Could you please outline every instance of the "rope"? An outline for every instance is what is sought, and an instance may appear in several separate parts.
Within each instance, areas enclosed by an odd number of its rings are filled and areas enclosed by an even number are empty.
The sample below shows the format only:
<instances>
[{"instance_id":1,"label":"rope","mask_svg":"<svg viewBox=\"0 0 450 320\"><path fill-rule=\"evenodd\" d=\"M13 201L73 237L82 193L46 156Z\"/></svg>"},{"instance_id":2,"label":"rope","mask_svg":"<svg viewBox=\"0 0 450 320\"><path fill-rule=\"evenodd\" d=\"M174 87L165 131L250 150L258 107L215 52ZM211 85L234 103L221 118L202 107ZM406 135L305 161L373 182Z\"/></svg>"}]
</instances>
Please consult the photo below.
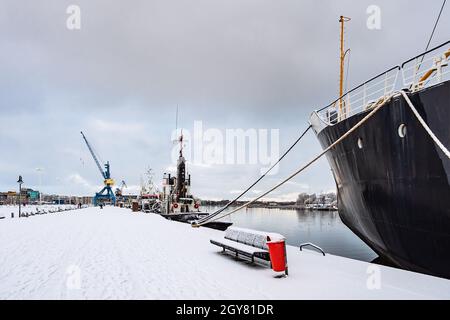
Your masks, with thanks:
<instances>
[{"instance_id":1,"label":"rope","mask_svg":"<svg viewBox=\"0 0 450 320\"><path fill-rule=\"evenodd\" d=\"M348 82L350 67L351 51L349 48L347 62L347 67L345 79L345 92L347 92L348 86Z\"/></svg>"},{"instance_id":2,"label":"rope","mask_svg":"<svg viewBox=\"0 0 450 320\"><path fill-rule=\"evenodd\" d=\"M432 131L421 116L420 115L417 110L412 103L410 99L404 91L399 91L406 101L408 105L420 123L429 135L434 142L449 159L450 159L450 153L449 151L442 143Z\"/></svg>"},{"instance_id":3,"label":"rope","mask_svg":"<svg viewBox=\"0 0 450 320\"><path fill-rule=\"evenodd\" d=\"M431 34L428 42L425 51L427 51L430 45L436 29L438 24L444 8L446 3L446 0L444 0L439 13L436 21Z\"/></svg>"},{"instance_id":4,"label":"rope","mask_svg":"<svg viewBox=\"0 0 450 320\"><path fill-rule=\"evenodd\" d=\"M299 137L284 153L278 160L275 164L274 164L258 179L250 186L233 200L223 207L215 212L209 215L205 218L200 220L198 223L201 223L214 217L221 213L237 201L249 191L258 183L274 168L282 161L285 157L298 143L306 134L312 127L310 124L309 126Z\"/></svg>"},{"instance_id":5,"label":"rope","mask_svg":"<svg viewBox=\"0 0 450 320\"><path fill-rule=\"evenodd\" d=\"M305 165L274 187L258 197L249 202L222 216L214 219L204 219L205 221L193 224L192 227L200 227L209 221L212 222L219 220L245 208L277 189L309 167L311 165L318 160L330 150L336 146L367 121L389 101L391 100L396 93L394 93L380 101L381 103L376 107L358 123L332 144L321 153ZM402 90L399 92L404 98L410 108L420 123L435 143L450 160L450 152L442 143L432 131L418 112L405 92Z\"/></svg>"},{"instance_id":6,"label":"rope","mask_svg":"<svg viewBox=\"0 0 450 320\"><path fill-rule=\"evenodd\" d=\"M429 39L426 47L425 52L429 50L428 49L430 45L437 27L438 24L444 8L446 3L446 0L444 0L439 13L436 21ZM424 59L424 56L422 56L421 62L419 65L418 70L419 70Z\"/></svg>"},{"instance_id":7,"label":"rope","mask_svg":"<svg viewBox=\"0 0 450 320\"><path fill-rule=\"evenodd\" d=\"M272 188L256 198L245 204L217 218L207 218L200 222L195 222L191 225L194 227L199 227L209 222L213 222L224 218L233 214L238 211L242 210L255 202L269 194L283 185L305 170L327 153L330 150L340 143L345 139L352 133L367 121L377 112L392 98L394 94L389 95L380 99L380 103L368 114L364 118L337 140L318 155L284 180Z\"/></svg>"}]
</instances>

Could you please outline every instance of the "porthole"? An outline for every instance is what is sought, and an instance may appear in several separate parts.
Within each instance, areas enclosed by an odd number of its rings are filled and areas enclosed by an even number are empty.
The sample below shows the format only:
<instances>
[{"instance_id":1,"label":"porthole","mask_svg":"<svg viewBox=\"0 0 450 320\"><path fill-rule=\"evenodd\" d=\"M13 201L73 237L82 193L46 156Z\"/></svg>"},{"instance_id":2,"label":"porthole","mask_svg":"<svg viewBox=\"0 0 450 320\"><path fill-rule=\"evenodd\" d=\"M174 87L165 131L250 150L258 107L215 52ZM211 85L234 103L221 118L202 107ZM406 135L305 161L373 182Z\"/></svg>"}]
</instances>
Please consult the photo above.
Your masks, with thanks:
<instances>
[{"instance_id":1,"label":"porthole","mask_svg":"<svg viewBox=\"0 0 450 320\"><path fill-rule=\"evenodd\" d=\"M398 129L398 135L402 138L404 138L406 136L407 132L407 128L405 124L401 124Z\"/></svg>"},{"instance_id":2,"label":"porthole","mask_svg":"<svg viewBox=\"0 0 450 320\"><path fill-rule=\"evenodd\" d=\"M363 142L362 138L358 138L357 143L359 149L363 149Z\"/></svg>"}]
</instances>

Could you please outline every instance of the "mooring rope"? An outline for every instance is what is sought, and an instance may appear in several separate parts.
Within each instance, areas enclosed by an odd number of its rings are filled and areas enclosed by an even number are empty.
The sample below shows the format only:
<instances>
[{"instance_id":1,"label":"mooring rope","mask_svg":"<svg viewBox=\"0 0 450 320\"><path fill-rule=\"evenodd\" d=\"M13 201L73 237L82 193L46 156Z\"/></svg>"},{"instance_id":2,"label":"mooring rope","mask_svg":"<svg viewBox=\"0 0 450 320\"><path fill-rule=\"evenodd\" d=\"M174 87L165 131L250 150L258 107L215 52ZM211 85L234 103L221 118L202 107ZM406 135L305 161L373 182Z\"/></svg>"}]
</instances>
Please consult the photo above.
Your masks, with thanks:
<instances>
[{"instance_id":1,"label":"mooring rope","mask_svg":"<svg viewBox=\"0 0 450 320\"><path fill-rule=\"evenodd\" d=\"M432 131L421 116L420 115L417 110L412 103L410 99L407 95L403 90L399 91L404 98L410 108L418 120L419 122L423 127L434 142L449 159L450 159L450 153L449 151L437 137Z\"/></svg>"},{"instance_id":2,"label":"mooring rope","mask_svg":"<svg viewBox=\"0 0 450 320\"><path fill-rule=\"evenodd\" d=\"M285 179L269 190L265 192L256 198L237 208L217 218L213 217L207 217L200 222L195 222L191 225L194 227L199 227L208 223L216 221L222 219L235 213L245 208L259 200L277 189L286 183L305 170L322 157L329 151L345 139L352 133L367 121L384 106L387 102L391 100L394 95L394 93L386 97L382 97L379 101L382 102L379 104L368 114L360 121L342 136L333 143L318 155L299 169Z\"/></svg>"},{"instance_id":3,"label":"mooring rope","mask_svg":"<svg viewBox=\"0 0 450 320\"><path fill-rule=\"evenodd\" d=\"M233 214L247 207L280 187L305 170L310 166L317 161L329 151L344 140L352 133L367 121L387 103L395 96L399 94L403 97L419 122L434 142L450 160L450 152L437 137L423 119L403 89L398 92L393 93L387 97L383 97L380 104L377 106L359 122L342 136L318 155L284 180L272 188L256 198L237 208L228 213L216 218L214 217L208 217L200 222L191 224L194 227L199 227L207 223L217 221Z\"/></svg>"},{"instance_id":4,"label":"mooring rope","mask_svg":"<svg viewBox=\"0 0 450 320\"><path fill-rule=\"evenodd\" d=\"M286 156L300 141L307 133L312 127L310 124L307 128L298 138L283 154L278 160L276 163L275 163L260 177L251 185L245 190L235 198L231 201L229 202L223 207L211 214L206 218L200 220L196 223L201 223L204 221L209 220L213 218L221 213L236 202L249 191L272 171L272 169L276 167Z\"/></svg>"}]
</instances>

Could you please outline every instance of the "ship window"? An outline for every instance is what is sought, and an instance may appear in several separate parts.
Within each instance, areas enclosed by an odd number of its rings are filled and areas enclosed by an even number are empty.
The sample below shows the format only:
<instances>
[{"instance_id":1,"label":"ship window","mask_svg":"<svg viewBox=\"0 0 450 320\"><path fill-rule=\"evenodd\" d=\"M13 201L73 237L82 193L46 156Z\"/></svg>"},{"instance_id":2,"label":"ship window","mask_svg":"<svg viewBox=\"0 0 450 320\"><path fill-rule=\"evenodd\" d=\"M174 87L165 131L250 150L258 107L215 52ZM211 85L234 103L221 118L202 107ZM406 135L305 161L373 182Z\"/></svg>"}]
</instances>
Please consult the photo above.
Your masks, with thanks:
<instances>
[{"instance_id":1,"label":"ship window","mask_svg":"<svg viewBox=\"0 0 450 320\"><path fill-rule=\"evenodd\" d=\"M406 136L407 132L407 128L405 124L401 124L398 129L398 133L401 138L404 138Z\"/></svg>"},{"instance_id":2,"label":"ship window","mask_svg":"<svg viewBox=\"0 0 450 320\"><path fill-rule=\"evenodd\" d=\"M363 142L362 138L358 138L357 143L359 149L362 149L363 147Z\"/></svg>"}]
</instances>

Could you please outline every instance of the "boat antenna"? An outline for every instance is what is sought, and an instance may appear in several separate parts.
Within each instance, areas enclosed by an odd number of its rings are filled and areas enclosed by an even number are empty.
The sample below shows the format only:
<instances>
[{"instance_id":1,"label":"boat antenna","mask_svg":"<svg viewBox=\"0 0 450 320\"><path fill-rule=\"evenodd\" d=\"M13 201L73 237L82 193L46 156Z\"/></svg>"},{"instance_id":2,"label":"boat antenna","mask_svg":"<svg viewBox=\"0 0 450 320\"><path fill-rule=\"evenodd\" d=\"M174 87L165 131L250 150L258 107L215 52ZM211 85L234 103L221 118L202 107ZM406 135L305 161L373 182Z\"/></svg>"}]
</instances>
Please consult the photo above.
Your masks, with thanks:
<instances>
[{"instance_id":1,"label":"boat antenna","mask_svg":"<svg viewBox=\"0 0 450 320\"><path fill-rule=\"evenodd\" d=\"M345 22L347 22L351 20L351 18L347 17L341 15L339 20L340 24L340 70L339 93L339 114L343 116L344 107L344 103L342 98L344 94L344 86L345 58L350 49L346 50L345 49L344 33L345 29Z\"/></svg>"},{"instance_id":2,"label":"boat antenna","mask_svg":"<svg viewBox=\"0 0 450 320\"><path fill-rule=\"evenodd\" d=\"M175 143L179 143L180 145L180 152L179 150L180 158L183 154L183 141L184 143L183 129L181 128L180 136L178 136L178 126L179 110L179 106L177 103L176 114L176 122L175 124L177 137L176 140L172 141Z\"/></svg>"},{"instance_id":3,"label":"boat antenna","mask_svg":"<svg viewBox=\"0 0 450 320\"><path fill-rule=\"evenodd\" d=\"M176 128L176 133L178 129L178 119L179 107L177 103L176 114L176 124L175 122L176 126L175 126Z\"/></svg>"},{"instance_id":4,"label":"boat antenna","mask_svg":"<svg viewBox=\"0 0 450 320\"><path fill-rule=\"evenodd\" d=\"M180 157L184 156L183 155L183 139L184 141L183 135L183 131L181 128L181 134L179 138L180 145L180 149L179 154L180 152Z\"/></svg>"}]
</instances>

